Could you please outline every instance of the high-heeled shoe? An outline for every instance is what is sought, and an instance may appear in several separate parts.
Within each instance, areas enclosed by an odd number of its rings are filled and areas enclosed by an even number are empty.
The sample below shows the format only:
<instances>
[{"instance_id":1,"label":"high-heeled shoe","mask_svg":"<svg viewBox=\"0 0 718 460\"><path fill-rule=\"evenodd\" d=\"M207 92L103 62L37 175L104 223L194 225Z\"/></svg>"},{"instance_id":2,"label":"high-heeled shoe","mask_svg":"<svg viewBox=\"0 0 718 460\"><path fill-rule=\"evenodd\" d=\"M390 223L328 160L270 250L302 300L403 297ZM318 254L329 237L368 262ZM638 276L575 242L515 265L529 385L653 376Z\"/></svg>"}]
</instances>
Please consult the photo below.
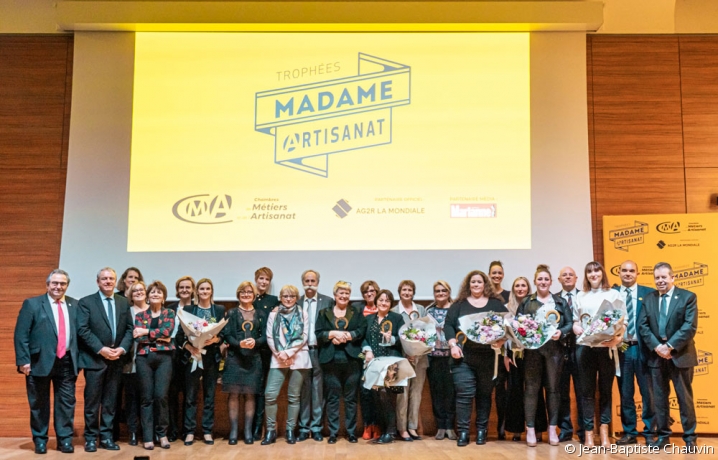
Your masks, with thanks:
<instances>
[{"instance_id":1,"label":"high-heeled shoe","mask_svg":"<svg viewBox=\"0 0 718 460\"><path fill-rule=\"evenodd\" d=\"M163 449L170 449L171 445L167 437L165 436L159 438L160 446Z\"/></svg>"},{"instance_id":2,"label":"high-heeled shoe","mask_svg":"<svg viewBox=\"0 0 718 460\"><path fill-rule=\"evenodd\" d=\"M554 446L558 446L560 442L559 437L557 433L556 426L549 426L548 434L549 438L549 445Z\"/></svg>"},{"instance_id":3,"label":"high-heeled shoe","mask_svg":"<svg viewBox=\"0 0 718 460\"><path fill-rule=\"evenodd\" d=\"M272 444L276 442L277 435L276 430L267 430L264 437L261 442L261 445L267 445Z\"/></svg>"},{"instance_id":4,"label":"high-heeled shoe","mask_svg":"<svg viewBox=\"0 0 718 460\"><path fill-rule=\"evenodd\" d=\"M254 443L254 437L251 428L247 429L245 429L244 434L244 442L246 445L250 445Z\"/></svg>"},{"instance_id":5,"label":"high-heeled shoe","mask_svg":"<svg viewBox=\"0 0 718 460\"><path fill-rule=\"evenodd\" d=\"M446 437L450 440L456 440L459 438L453 429L447 429L446 432Z\"/></svg>"},{"instance_id":6,"label":"high-heeled shoe","mask_svg":"<svg viewBox=\"0 0 718 460\"><path fill-rule=\"evenodd\" d=\"M188 435L185 437L184 444L186 446L190 446L193 444L194 440L194 435Z\"/></svg>"},{"instance_id":7,"label":"high-heeled shoe","mask_svg":"<svg viewBox=\"0 0 718 460\"><path fill-rule=\"evenodd\" d=\"M211 435L211 434L207 435L204 435L203 440L203 442L207 445L213 445L214 443L214 441ZM209 437L209 438L207 437L208 435Z\"/></svg>"},{"instance_id":8,"label":"high-heeled shoe","mask_svg":"<svg viewBox=\"0 0 718 460\"><path fill-rule=\"evenodd\" d=\"M608 430L609 428L607 424L601 424L600 427L600 434L601 446L606 448L610 448L611 446L611 442L609 438L609 434Z\"/></svg>"}]
</instances>

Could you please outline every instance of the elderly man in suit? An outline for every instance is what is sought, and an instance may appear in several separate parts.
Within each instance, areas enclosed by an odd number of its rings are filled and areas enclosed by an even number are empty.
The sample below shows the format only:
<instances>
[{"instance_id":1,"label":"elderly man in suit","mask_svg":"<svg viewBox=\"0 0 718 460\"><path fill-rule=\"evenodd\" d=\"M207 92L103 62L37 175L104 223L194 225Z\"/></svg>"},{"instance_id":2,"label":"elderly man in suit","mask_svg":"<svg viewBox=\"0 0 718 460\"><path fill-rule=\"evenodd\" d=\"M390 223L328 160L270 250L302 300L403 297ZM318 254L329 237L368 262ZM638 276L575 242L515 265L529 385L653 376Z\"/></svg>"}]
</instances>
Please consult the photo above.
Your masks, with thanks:
<instances>
[{"instance_id":1,"label":"elderly man in suit","mask_svg":"<svg viewBox=\"0 0 718 460\"><path fill-rule=\"evenodd\" d=\"M72 439L74 422L75 396L78 362L77 332L76 328L77 300L65 296L70 280L69 276L64 270L56 269L51 272L46 281L47 293L24 301L17 320L14 335L15 352L18 371L26 376L26 386L31 413L31 429L36 454L43 454L47 453L47 447L50 411L50 383L54 390L54 423L58 450L64 453L74 453Z\"/></svg>"},{"instance_id":2,"label":"elderly man in suit","mask_svg":"<svg viewBox=\"0 0 718 460\"><path fill-rule=\"evenodd\" d=\"M119 450L112 437L118 390L122 372L123 356L130 349L134 325L129 306L125 298L115 294L116 272L111 268L107 267L100 270L97 275L98 292L82 298L79 302L77 325L80 355L80 368L84 369L86 384L84 393L85 405L84 415L85 421L85 452L95 452L98 446L97 442L99 436L99 447L108 450Z\"/></svg>"},{"instance_id":3,"label":"elderly man in suit","mask_svg":"<svg viewBox=\"0 0 718 460\"><path fill-rule=\"evenodd\" d=\"M650 371L646 364L647 356L650 351L644 346L637 328L637 320L643 307L643 301L654 289L637 284L637 263L627 260L621 264L619 274L621 281L621 287L615 285L614 289L618 290L625 299L627 314L624 342L627 346L626 350L619 355L621 374L618 378L618 384L621 400L621 418L624 434L617 442L618 445L636 444L638 435L636 406L634 401L635 391L635 381L637 381L641 395L642 405L642 418L644 425L643 435L647 443L652 442L655 431L653 392Z\"/></svg>"},{"instance_id":4,"label":"elderly man in suit","mask_svg":"<svg viewBox=\"0 0 718 460\"><path fill-rule=\"evenodd\" d=\"M323 437L321 433L323 425L322 421L324 408L323 377L319 361L319 353L315 329L319 311L334 306L334 299L322 294L318 293L318 287L320 276L316 270L306 270L301 277L302 283L305 293L298 302L308 314L309 324L308 346L312 367L303 382L300 400L299 435L297 441L307 440L310 436L316 441L322 441Z\"/></svg>"},{"instance_id":5,"label":"elderly man in suit","mask_svg":"<svg viewBox=\"0 0 718 460\"><path fill-rule=\"evenodd\" d=\"M694 293L674 286L674 275L671 265L662 261L654 266L654 277L657 290L648 294L644 299L638 322L641 339L649 350L646 363L650 369L654 392L655 410L658 438L649 445L661 448L669 443L669 437L672 433L669 422L669 382L673 383L679 405L684 440L688 449L694 449L696 445L696 419L692 387L694 368L698 363L694 339L697 329L698 316L697 297Z\"/></svg>"}]
</instances>

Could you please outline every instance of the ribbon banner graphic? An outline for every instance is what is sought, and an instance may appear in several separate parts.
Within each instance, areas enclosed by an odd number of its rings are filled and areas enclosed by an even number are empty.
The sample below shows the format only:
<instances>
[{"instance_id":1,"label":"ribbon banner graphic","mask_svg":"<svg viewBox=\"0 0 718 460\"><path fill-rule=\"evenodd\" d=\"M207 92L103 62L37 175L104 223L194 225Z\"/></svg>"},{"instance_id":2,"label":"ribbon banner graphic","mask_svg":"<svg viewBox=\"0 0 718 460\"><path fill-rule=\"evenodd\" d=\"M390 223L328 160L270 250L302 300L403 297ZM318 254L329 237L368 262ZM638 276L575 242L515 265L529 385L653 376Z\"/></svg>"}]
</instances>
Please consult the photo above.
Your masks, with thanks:
<instances>
[{"instance_id":1,"label":"ribbon banner graphic","mask_svg":"<svg viewBox=\"0 0 718 460\"><path fill-rule=\"evenodd\" d=\"M278 164L323 177L328 177L328 155L336 153L392 143L392 108L411 104L411 67L362 53L358 53L358 76L330 80L255 93L255 130L275 137L274 162Z\"/></svg>"},{"instance_id":2,"label":"ribbon banner graphic","mask_svg":"<svg viewBox=\"0 0 718 460\"><path fill-rule=\"evenodd\" d=\"M644 235L648 233L648 224L643 222L635 221L635 226L609 231L609 240L614 242L615 248L624 251L628 252L628 246L642 244L644 241Z\"/></svg>"}]
</instances>

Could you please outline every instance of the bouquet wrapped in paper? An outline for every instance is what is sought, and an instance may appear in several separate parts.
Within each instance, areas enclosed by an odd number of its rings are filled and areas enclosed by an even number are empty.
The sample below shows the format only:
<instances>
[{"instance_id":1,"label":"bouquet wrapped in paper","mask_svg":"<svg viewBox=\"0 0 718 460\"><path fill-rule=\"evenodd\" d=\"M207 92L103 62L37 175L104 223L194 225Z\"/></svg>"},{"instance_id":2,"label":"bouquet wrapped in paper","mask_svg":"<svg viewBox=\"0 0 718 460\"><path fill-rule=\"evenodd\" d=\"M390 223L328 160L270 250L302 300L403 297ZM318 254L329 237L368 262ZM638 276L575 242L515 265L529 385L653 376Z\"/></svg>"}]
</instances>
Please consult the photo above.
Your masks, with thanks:
<instances>
[{"instance_id":1,"label":"bouquet wrapped in paper","mask_svg":"<svg viewBox=\"0 0 718 460\"><path fill-rule=\"evenodd\" d=\"M399 386L404 387L408 385L408 379L412 378L416 376L415 370L405 357L378 357L369 362L366 368L364 376L364 388L369 389L376 389L382 387Z\"/></svg>"},{"instance_id":2,"label":"bouquet wrapped in paper","mask_svg":"<svg viewBox=\"0 0 718 460\"><path fill-rule=\"evenodd\" d=\"M596 313L591 317L587 314L582 314L580 318L584 332L577 339L576 343L580 345L584 345L593 347L606 346L601 343L613 339L617 336L622 336L625 330L626 307L622 299L617 299L612 302L604 300Z\"/></svg>"},{"instance_id":3,"label":"bouquet wrapped in paper","mask_svg":"<svg viewBox=\"0 0 718 460\"><path fill-rule=\"evenodd\" d=\"M223 318L218 322L213 317L208 321L197 316L193 315L183 309L178 311L178 318L189 343L199 350L202 355L206 354L205 346L206 342L217 336L227 323L227 320ZM203 368L202 360L192 355L192 365L191 372L195 371L197 367Z\"/></svg>"},{"instance_id":4,"label":"bouquet wrapped in paper","mask_svg":"<svg viewBox=\"0 0 718 460\"><path fill-rule=\"evenodd\" d=\"M511 339L512 343L516 345L516 354L520 356L523 349L537 349L544 345L549 341L556 331L558 327L558 322L550 320L544 317L535 317L529 314L518 314L514 317L506 320L507 331Z\"/></svg>"},{"instance_id":5,"label":"bouquet wrapped in paper","mask_svg":"<svg viewBox=\"0 0 718 460\"><path fill-rule=\"evenodd\" d=\"M433 350L437 340L436 323L427 317L412 320L408 323L403 325L399 330L399 337L405 354L413 357L428 354Z\"/></svg>"},{"instance_id":6,"label":"bouquet wrapped in paper","mask_svg":"<svg viewBox=\"0 0 718 460\"><path fill-rule=\"evenodd\" d=\"M484 345L490 345L506 337L505 319L510 313L483 312L463 316L459 318L459 328L466 336L468 340ZM501 353L501 348L494 348L495 356L493 379L497 378L499 357Z\"/></svg>"}]
</instances>

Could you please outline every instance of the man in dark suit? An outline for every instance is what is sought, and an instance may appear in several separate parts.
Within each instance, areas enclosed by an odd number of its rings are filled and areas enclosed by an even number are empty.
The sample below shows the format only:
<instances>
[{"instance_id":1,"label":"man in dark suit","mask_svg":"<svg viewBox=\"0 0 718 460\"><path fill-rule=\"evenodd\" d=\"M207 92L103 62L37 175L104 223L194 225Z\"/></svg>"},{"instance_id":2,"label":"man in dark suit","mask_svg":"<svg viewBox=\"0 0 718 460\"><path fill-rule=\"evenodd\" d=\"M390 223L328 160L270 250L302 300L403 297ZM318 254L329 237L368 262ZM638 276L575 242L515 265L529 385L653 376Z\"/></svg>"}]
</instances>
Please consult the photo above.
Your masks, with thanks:
<instances>
[{"instance_id":1,"label":"man in dark suit","mask_svg":"<svg viewBox=\"0 0 718 460\"><path fill-rule=\"evenodd\" d=\"M46 281L47 293L24 301L18 317L14 333L15 354L18 371L26 376L26 386L31 413L31 429L36 454L43 454L47 453L47 447L50 411L50 383L54 390L54 425L57 438L57 449L64 453L73 453L72 439L74 426L75 388L77 378L78 356L76 323L77 300L65 296L70 280L69 276L64 270L56 269L51 272Z\"/></svg>"},{"instance_id":2,"label":"man in dark suit","mask_svg":"<svg viewBox=\"0 0 718 460\"><path fill-rule=\"evenodd\" d=\"M85 405L84 415L85 421L85 452L95 452L98 446L97 442L99 437L99 447L109 450L119 450L119 446L113 442L113 428L119 383L121 378L123 362L122 358L130 348L134 325L129 306L125 298L115 294L116 272L111 268L107 267L100 270L97 276L98 292L83 298L79 301L77 327L79 338L80 368L84 369L86 384L84 393Z\"/></svg>"},{"instance_id":3,"label":"man in dark suit","mask_svg":"<svg viewBox=\"0 0 718 460\"><path fill-rule=\"evenodd\" d=\"M652 442L655 431L653 392L649 369L646 364L647 356L650 351L644 346L637 328L637 321L643 306L643 300L654 289L637 284L637 264L629 260L621 264L619 273L621 281L621 286L614 286L625 300L627 313L626 326L626 331L624 335L624 342L627 346L626 350L619 354L621 374L618 378L618 385L621 398L621 418L624 434L617 442L618 445L636 444L638 435L637 426L637 413L634 399L635 393L635 381L637 381L641 395L642 405L642 419L644 423L643 435L648 443Z\"/></svg>"},{"instance_id":4,"label":"man in dark suit","mask_svg":"<svg viewBox=\"0 0 718 460\"><path fill-rule=\"evenodd\" d=\"M684 440L688 448L696 448L696 419L692 388L692 383L694 368L698 363L694 339L697 329L698 315L697 298L694 293L674 286L674 277L671 265L662 261L654 266L654 277L657 290L650 293L645 297L638 321L641 338L648 350L647 364L650 369L653 386L655 406L655 414L658 437L650 446L662 447L669 444L669 437L672 433L669 421L669 399L670 391L669 382L673 383L679 405Z\"/></svg>"},{"instance_id":5,"label":"man in dark suit","mask_svg":"<svg viewBox=\"0 0 718 460\"><path fill-rule=\"evenodd\" d=\"M571 379L573 379L574 392L578 415L576 433L581 443L585 442L585 433L583 422L580 381L576 356L576 336L572 331L561 339L565 348L565 358L559 385L560 390L559 423L559 441L564 442L572 442L574 429L571 417ZM579 291L576 287L577 281L577 276L573 268L568 266L561 269L559 273L559 281L563 287L559 294L567 303L571 307L574 318L579 317L575 302Z\"/></svg>"},{"instance_id":6,"label":"man in dark suit","mask_svg":"<svg viewBox=\"0 0 718 460\"><path fill-rule=\"evenodd\" d=\"M305 294L299 300L299 304L309 316L309 328L308 345L312 367L303 382L300 400L299 435L297 441L307 440L310 436L316 441L323 441L321 432L323 425L322 421L324 408L323 377L319 360L319 354L315 332L315 327L319 311L334 306L334 299L317 292L320 276L316 270L306 270L301 277Z\"/></svg>"}]
</instances>

